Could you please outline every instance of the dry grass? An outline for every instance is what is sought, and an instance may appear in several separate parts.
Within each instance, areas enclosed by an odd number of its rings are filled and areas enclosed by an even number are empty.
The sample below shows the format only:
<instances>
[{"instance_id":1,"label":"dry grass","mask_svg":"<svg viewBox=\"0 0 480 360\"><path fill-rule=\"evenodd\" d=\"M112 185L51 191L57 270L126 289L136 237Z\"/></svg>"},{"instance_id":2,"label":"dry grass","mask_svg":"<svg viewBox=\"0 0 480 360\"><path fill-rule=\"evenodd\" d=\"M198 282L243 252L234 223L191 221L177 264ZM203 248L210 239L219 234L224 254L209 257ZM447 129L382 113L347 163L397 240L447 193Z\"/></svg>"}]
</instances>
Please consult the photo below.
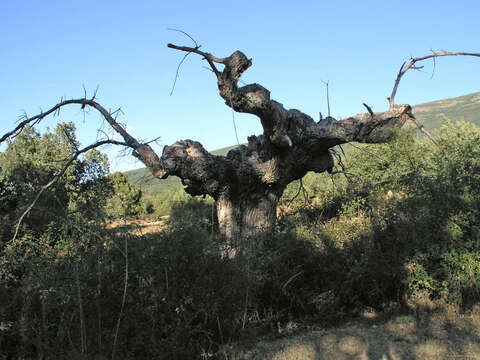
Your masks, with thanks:
<instances>
[{"instance_id":1,"label":"dry grass","mask_svg":"<svg viewBox=\"0 0 480 360\"><path fill-rule=\"evenodd\" d=\"M293 336L270 340L264 339L252 344L233 345L224 349L219 353L217 358L228 360L253 360L260 359L275 360L360 359L371 360L376 359L395 360L418 359L458 359L469 360L480 359L480 306L468 313L462 313L453 307L448 307L432 312L428 311L419 315L419 310L412 315L396 315L386 319L370 315L335 328L305 331Z\"/></svg>"},{"instance_id":2,"label":"dry grass","mask_svg":"<svg viewBox=\"0 0 480 360\"><path fill-rule=\"evenodd\" d=\"M144 235L158 233L165 231L168 227L168 217L164 216L158 220L135 220L115 221L107 225L107 229L111 229L116 233L124 233L125 231L131 233L135 235Z\"/></svg>"}]
</instances>

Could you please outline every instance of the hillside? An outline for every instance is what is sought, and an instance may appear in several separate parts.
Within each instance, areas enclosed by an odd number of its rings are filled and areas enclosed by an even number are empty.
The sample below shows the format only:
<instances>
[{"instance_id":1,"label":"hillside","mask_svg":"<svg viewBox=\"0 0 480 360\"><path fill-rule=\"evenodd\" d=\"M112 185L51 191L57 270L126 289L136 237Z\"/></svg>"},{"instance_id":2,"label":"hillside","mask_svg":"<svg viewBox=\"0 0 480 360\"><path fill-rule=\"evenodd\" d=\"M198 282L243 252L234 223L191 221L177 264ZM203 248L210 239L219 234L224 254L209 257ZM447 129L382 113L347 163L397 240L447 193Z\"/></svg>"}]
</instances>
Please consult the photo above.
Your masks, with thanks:
<instances>
[{"instance_id":1,"label":"hillside","mask_svg":"<svg viewBox=\"0 0 480 360\"><path fill-rule=\"evenodd\" d=\"M413 112L419 122L424 125L427 130L431 130L439 127L446 118L452 121L457 121L462 120L475 123L480 127L480 92L454 98L435 101L414 106ZM130 182L138 185L146 193L156 194L169 191L181 187L180 179L176 177L170 177L165 180L161 180L154 178L146 168L142 168L135 170L125 172ZM225 156L228 152L237 146L231 146L211 152L216 155Z\"/></svg>"},{"instance_id":2,"label":"hillside","mask_svg":"<svg viewBox=\"0 0 480 360\"><path fill-rule=\"evenodd\" d=\"M474 123L480 127L480 92L475 93L459 97L426 103L414 106L414 114L421 123L429 130L437 128L441 125L445 118L447 118L453 121L459 121L461 120Z\"/></svg>"},{"instance_id":3,"label":"hillside","mask_svg":"<svg viewBox=\"0 0 480 360\"><path fill-rule=\"evenodd\" d=\"M171 176L165 180L161 180L153 177L150 172L146 168L142 168L125 172L125 174L130 182L139 186L143 192L155 194L166 192L173 190L182 186L179 177ZM231 146L220 149L211 152L212 154L220 156L224 156L232 149L237 146Z\"/></svg>"}]
</instances>

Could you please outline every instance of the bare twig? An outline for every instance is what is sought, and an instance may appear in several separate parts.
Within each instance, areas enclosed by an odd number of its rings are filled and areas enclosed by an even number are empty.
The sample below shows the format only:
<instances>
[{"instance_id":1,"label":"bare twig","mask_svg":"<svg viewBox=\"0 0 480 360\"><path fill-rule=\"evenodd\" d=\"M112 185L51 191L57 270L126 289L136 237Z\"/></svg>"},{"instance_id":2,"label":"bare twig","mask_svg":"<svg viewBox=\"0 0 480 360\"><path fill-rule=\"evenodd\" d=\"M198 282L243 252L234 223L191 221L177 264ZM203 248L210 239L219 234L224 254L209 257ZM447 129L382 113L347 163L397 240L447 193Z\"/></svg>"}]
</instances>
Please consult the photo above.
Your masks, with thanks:
<instances>
[{"instance_id":1,"label":"bare twig","mask_svg":"<svg viewBox=\"0 0 480 360\"><path fill-rule=\"evenodd\" d=\"M177 79L179 78L179 74L180 68L183 63L187 57L189 54L190 56L190 52L186 53L188 54L185 54L181 61L179 63L177 67L175 77L170 94L171 97L173 93L176 85Z\"/></svg>"},{"instance_id":2,"label":"bare twig","mask_svg":"<svg viewBox=\"0 0 480 360\"><path fill-rule=\"evenodd\" d=\"M434 58L436 57L432 58L433 62L433 66L432 73L430 77L430 79L433 79L436 67L436 58ZM434 55L435 53L433 49L430 50Z\"/></svg>"},{"instance_id":3,"label":"bare twig","mask_svg":"<svg viewBox=\"0 0 480 360\"><path fill-rule=\"evenodd\" d=\"M425 129L423 125L419 124L416 120L415 117L411 117L410 119L422 133L430 139L436 146L440 147L439 143L437 142L433 136Z\"/></svg>"},{"instance_id":4,"label":"bare twig","mask_svg":"<svg viewBox=\"0 0 480 360\"><path fill-rule=\"evenodd\" d=\"M299 187L297 192L288 202L287 204L288 208L299 195L302 191L302 193L304 197L304 201L305 205L309 202L309 195L303 184L303 179L299 179Z\"/></svg>"},{"instance_id":5,"label":"bare twig","mask_svg":"<svg viewBox=\"0 0 480 360\"><path fill-rule=\"evenodd\" d=\"M97 93L99 89L99 85L98 84L91 99L93 101L96 99Z\"/></svg>"},{"instance_id":6,"label":"bare twig","mask_svg":"<svg viewBox=\"0 0 480 360\"><path fill-rule=\"evenodd\" d=\"M157 143L157 141L162 137L157 137L147 142L144 142L144 144L146 144L155 143L153 142Z\"/></svg>"},{"instance_id":7,"label":"bare twig","mask_svg":"<svg viewBox=\"0 0 480 360\"><path fill-rule=\"evenodd\" d=\"M171 28L167 28L167 30L172 31L174 31L179 32L183 34L189 38L194 42L196 48L198 48L200 47L194 38L191 36L186 32L182 30L178 29Z\"/></svg>"},{"instance_id":8,"label":"bare twig","mask_svg":"<svg viewBox=\"0 0 480 360\"><path fill-rule=\"evenodd\" d=\"M296 278L304 273L304 271L302 270L298 272L290 277L282 286L282 291L284 292L286 291L286 287Z\"/></svg>"},{"instance_id":9,"label":"bare twig","mask_svg":"<svg viewBox=\"0 0 480 360\"><path fill-rule=\"evenodd\" d=\"M374 119L374 114L371 108L365 103L363 103L363 106L366 108L370 115L372 120Z\"/></svg>"},{"instance_id":10,"label":"bare twig","mask_svg":"<svg viewBox=\"0 0 480 360\"><path fill-rule=\"evenodd\" d=\"M195 47L196 48L182 46L178 46L170 43L166 45L170 48L177 49L175 50L185 51L189 53L195 53L204 57L207 61L209 64L212 70L218 78L220 77L220 73L216 67L214 63L224 64L228 61L227 60L226 58L218 58L209 53L204 52L199 50L199 46Z\"/></svg>"},{"instance_id":11,"label":"bare twig","mask_svg":"<svg viewBox=\"0 0 480 360\"><path fill-rule=\"evenodd\" d=\"M0 143L8 139L17 135L28 125L35 125L50 114L55 114L56 111L62 107L72 104L81 104L83 109L87 106L92 107L99 111L112 128L124 138L125 142L129 147L136 148L140 146L139 142L129 134L126 131L122 126L120 126L112 116L122 112L120 108L111 113L98 103L93 100L83 98L81 99L77 99L65 100L57 104L48 110L46 111L31 117L26 117L26 113L20 118L24 119L15 129L7 133L0 138Z\"/></svg>"},{"instance_id":12,"label":"bare twig","mask_svg":"<svg viewBox=\"0 0 480 360\"><path fill-rule=\"evenodd\" d=\"M323 84L324 83L326 87L327 104L328 112L328 116L330 116L330 111L329 94L329 83L328 79L325 83L325 81L321 80Z\"/></svg>"},{"instance_id":13,"label":"bare twig","mask_svg":"<svg viewBox=\"0 0 480 360\"><path fill-rule=\"evenodd\" d=\"M81 86L83 86L84 94L84 99L88 98L87 97L87 94L86 89L84 84ZM82 110L86 108L84 107L87 105L83 104L82 104L81 108Z\"/></svg>"},{"instance_id":14,"label":"bare twig","mask_svg":"<svg viewBox=\"0 0 480 360\"><path fill-rule=\"evenodd\" d=\"M176 85L177 80L179 77L179 73L181 66L191 52L189 50L182 59L179 63L177 67L175 76L174 80L170 94L171 97L173 93ZM195 45L195 49L199 49L201 46L196 41L193 37L184 31L179 29L169 28L167 28L167 30L180 32L192 40Z\"/></svg>"},{"instance_id":15,"label":"bare twig","mask_svg":"<svg viewBox=\"0 0 480 360\"><path fill-rule=\"evenodd\" d=\"M480 53L455 52L442 51L437 53L432 50L432 54L425 56L416 58L412 58L408 63L404 62L401 66L397 75L391 95L387 99L389 102L389 106L391 110L395 107L394 100L400 81L402 77L407 71L411 69L415 70L419 70L423 68L423 66L416 66L416 63L422 61L429 59L434 59L434 67L435 65L435 58L439 57L448 56L469 56L480 57Z\"/></svg>"},{"instance_id":16,"label":"bare twig","mask_svg":"<svg viewBox=\"0 0 480 360\"><path fill-rule=\"evenodd\" d=\"M235 119L235 114L232 102L231 95L229 99L230 101L230 106L232 114L232 120L234 128L234 131L238 146L240 144L237 131Z\"/></svg>"}]
</instances>

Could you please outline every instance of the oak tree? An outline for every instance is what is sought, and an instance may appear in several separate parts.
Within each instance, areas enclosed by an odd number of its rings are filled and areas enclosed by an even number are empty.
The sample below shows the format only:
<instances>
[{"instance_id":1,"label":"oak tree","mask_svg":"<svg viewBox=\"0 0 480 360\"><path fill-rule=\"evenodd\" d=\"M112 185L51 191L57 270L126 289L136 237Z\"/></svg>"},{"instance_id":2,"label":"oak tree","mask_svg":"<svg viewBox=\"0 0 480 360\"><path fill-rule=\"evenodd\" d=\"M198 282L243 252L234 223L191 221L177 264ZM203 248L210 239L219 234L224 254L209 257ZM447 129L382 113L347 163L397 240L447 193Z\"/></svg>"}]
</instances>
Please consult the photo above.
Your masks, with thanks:
<instances>
[{"instance_id":1,"label":"oak tree","mask_svg":"<svg viewBox=\"0 0 480 360\"><path fill-rule=\"evenodd\" d=\"M157 155L148 143L140 142L128 133L125 127L116 121L115 112L109 112L92 97L61 101L50 109L32 117L25 117L15 129L0 138L0 142L17 134L28 124L36 124L48 115L57 113L64 106L75 104L96 109L122 138L122 142L109 139L94 143L91 147L111 143L131 148L134 156L144 163L154 176L162 180L173 175L182 179L186 192L194 196L209 195L215 200L220 232L233 242L271 229L275 226L277 204L287 185L293 181L301 178L310 171L319 173L332 170L335 162L329 150L338 145L351 142L370 143L382 143L390 140L394 129L403 126L407 120L415 121L410 104L396 105L394 99L401 77L410 69L417 70L423 68L416 63L432 58L461 55L480 57L480 54L443 52L412 59L402 65L397 75L389 100L389 109L384 112L374 112L364 103L367 112L339 120L329 116L323 117L316 121L308 115L296 109L287 109L280 103L271 98L269 90L257 83L239 86L239 81L243 73L252 65L252 61L239 50L227 57L221 58L200 50L200 46L190 47L167 44L170 48L190 54L198 54L208 63L217 82L219 94L227 106L238 112L253 114L258 117L263 128L263 135L248 137L248 143L229 151L226 156L217 156L210 153L198 142L191 140L182 140L164 148L161 156ZM77 156L83 149L72 155Z\"/></svg>"}]
</instances>

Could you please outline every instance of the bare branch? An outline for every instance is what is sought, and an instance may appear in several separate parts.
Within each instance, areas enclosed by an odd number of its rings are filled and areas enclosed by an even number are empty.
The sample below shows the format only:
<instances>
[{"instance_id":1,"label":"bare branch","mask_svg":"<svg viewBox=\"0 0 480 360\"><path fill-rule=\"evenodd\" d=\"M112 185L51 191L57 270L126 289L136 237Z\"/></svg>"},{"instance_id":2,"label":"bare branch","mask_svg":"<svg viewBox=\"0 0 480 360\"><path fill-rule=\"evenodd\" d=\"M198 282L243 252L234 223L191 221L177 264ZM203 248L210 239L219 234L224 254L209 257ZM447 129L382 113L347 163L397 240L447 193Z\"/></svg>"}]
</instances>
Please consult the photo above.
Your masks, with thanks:
<instances>
[{"instance_id":1,"label":"bare branch","mask_svg":"<svg viewBox=\"0 0 480 360\"><path fill-rule=\"evenodd\" d=\"M91 99L93 101L96 99L97 93L99 89L99 85L98 84Z\"/></svg>"},{"instance_id":2,"label":"bare branch","mask_svg":"<svg viewBox=\"0 0 480 360\"><path fill-rule=\"evenodd\" d=\"M435 58L439 57L448 56L469 56L480 57L480 53L455 52L442 51L437 53L432 50L432 54L421 57L415 58L411 58L410 62L405 66L406 62L404 62L400 68L396 78L392 92L389 98L386 99L389 101L390 110L395 106L394 102L394 98L396 94L400 81L402 77L407 71L411 69L415 70L419 70L423 68L423 66L416 66L415 63L429 59L434 59L434 67L435 65Z\"/></svg>"},{"instance_id":3,"label":"bare branch","mask_svg":"<svg viewBox=\"0 0 480 360\"><path fill-rule=\"evenodd\" d=\"M29 118L25 111L19 118L19 120L23 120L13 130L3 135L0 139L0 144L6 140L12 138L16 136L28 125L33 125L37 124L44 118L52 113L54 113L58 110L63 106L66 105L64 101L62 101L49 110L33 117Z\"/></svg>"},{"instance_id":4,"label":"bare branch","mask_svg":"<svg viewBox=\"0 0 480 360\"><path fill-rule=\"evenodd\" d=\"M424 135L428 137L436 146L440 147L439 143L436 140L424 127L423 125L419 124L414 116L413 115L410 119Z\"/></svg>"},{"instance_id":5,"label":"bare branch","mask_svg":"<svg viewBox=\"0 0 480 360\"><path fill-rule=\"evenodd\" d=\"M174 49L187 52L190 53L195 53L200 55L204 57L207 61L209 64L212 70L218 78L220 77L220 73L216 67L214 63L216 63L225 64L227 60L226 58L218 58L209 53L204 52L199 50L199 46L194 47L196 48L182 46L178 46L170 43L167 46Z\"/></svg>"},{"instance_id":6,"label":"bare branch","mask_svg":"<svg viewBox=\"0 0 480 360\"><path fill-rule=\"evenodd\" d=\"M167 28L167 30L172 31L174 31L179 32L183 34L189 38L194 42L196 48L198 48L200 47L194 38L191 36L186 32L182 30L178 29L171 28Z\"/></svg>"},{"instance_id":7,"label":"bare branch","mask_svg":"<svg viewBox=\"0 0 480 360\"><path fill-rule=\"evenodd\" d=\"M367 104L363 103L364 107L366 108L370 115L373 121L374 118L374 114L372 110Z\"/></svg>"},{"instance_id":8,"label":"bare branch","mask_svg":"<svg viewBox=\"0 0 480 360\"><path fill-rule=\"evenodd\" d=\"M174 81L170 94L171 97L174 91L177 80L179 77L179 71L181 66L187 57L187 56L191 54L189 51L187 54L185 54L181 61L179 63L177 67Z\"/></svg>"},{"instance_id":9,"label":"bare branch","mask_svg":"<svg viewBox=\"0 0 480 360\"><path fill-rule=\"evenodd\" d=\"M146 144L155 143L153 142L157 143L157 141L162 137L157 137L149 141L144 143L145 144Z\"/></svg>"},{"instance_id":10,"label":"bare branch","mask_svg":"<svg viewBox=\"0 0 480 360\"><path fill-rule=\"evenodd\" d=\"M83 86L84 94L84 99L88 98L87 97L86 89L84 84L81 86ZM84 107L87 105L83 104L82 104L81 108L82 110L86 108Z\"/></svg>"},{"instance_id":11,"label":"bare branch","mask_svg":"<svg viewBox=\"0 0 480 360\"><path fill-rule=\"evenodd\" d=\"M324 83L326 87L327 106L328 110L328 116L332 115L330 113L329 93L329 81L327 80L326 82L322 80L321 79L322 83Z\"/></svg>"},{"instance_id":12,"label":"bare branch","mask_svg":"<svg viewBox=\"0 0 480 360\"><path fill-rule=\"evenodd\" d=\"M141 143L127 132L125 128L116 121L116 116L122 112L121 107L113 112L108 111L98 103L93 100L82 98L62 101L46 111L31 117L27 117L26 113L23 117L24 119L14 130L7 133L0 138L0 143L8 139L17 135L28 125L34 125L49 115L54 114L62 107L72 104L81 104L83 109L87 106L96 109L110 125L124 140L122 143L116 142L133 149L133 155L145 164L151 171L155 177L162 177L164 173L159 157L157 155L149 145ZM107 141L114 143L112 139Z\"/></svg>"}]
</instances>

